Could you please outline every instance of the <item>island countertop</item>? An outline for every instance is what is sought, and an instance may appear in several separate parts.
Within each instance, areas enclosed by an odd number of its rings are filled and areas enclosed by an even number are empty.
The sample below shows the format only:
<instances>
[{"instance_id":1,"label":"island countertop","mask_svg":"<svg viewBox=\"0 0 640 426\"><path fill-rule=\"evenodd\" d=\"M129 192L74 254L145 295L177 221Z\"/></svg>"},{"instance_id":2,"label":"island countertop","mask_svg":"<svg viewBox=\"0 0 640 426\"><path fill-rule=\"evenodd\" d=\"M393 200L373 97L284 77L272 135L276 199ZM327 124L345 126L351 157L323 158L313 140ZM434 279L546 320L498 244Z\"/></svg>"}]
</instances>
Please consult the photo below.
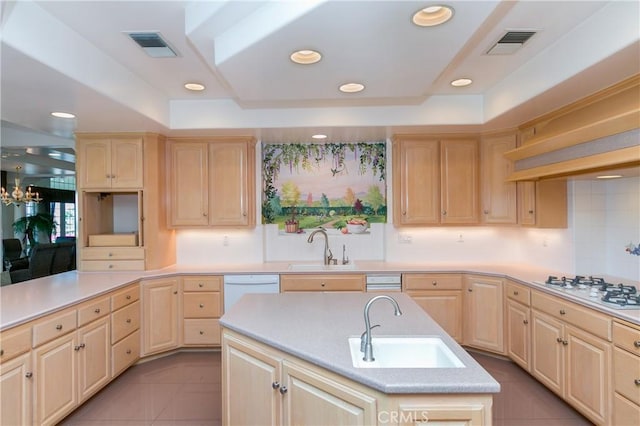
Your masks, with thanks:
<instances>
[{"instance_id":1,"label":"island countertop","mask_svg":"<svg viewBox=\"0 0 640 426\"><path fill-rule=\"evenodd\" d=\"M432 393L498 393L501 386L488 373L406 294L398 293L389 293L398 303L403 314L395 317L393 307L386 301L376 301L370 308L371 324L381 324L373 330L372 336L438 336L464 364L465 368L446 368L418 369L410 368L374 369L353 367L348 342L349 337L360 336L364 328L364 306L375 295L363 293L283 293L279 294L247 294L219 320L222 326L279 350L336 373L362 384L388 394Z\"/></svg>"}]
</instances>

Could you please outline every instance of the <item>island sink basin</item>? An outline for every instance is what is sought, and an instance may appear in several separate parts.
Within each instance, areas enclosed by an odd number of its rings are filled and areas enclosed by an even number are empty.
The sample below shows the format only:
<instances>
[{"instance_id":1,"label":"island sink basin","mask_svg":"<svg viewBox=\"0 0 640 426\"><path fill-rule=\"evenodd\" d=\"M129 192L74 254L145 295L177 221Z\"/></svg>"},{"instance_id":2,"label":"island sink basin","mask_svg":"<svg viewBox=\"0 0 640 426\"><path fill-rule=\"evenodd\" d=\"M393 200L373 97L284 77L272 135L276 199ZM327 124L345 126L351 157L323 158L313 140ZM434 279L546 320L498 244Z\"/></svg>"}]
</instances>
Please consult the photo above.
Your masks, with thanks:
<instances>
[{"instance_id":1,"label":"island sink basin","mask_svg":"<svg viewBox=\"0 0 640 426\"><path fill-rule=\"evenodd\" d=\"M312 272L315 271L329 271L334 270L338 271L347 270L355 270L355 265L354 263L330 265L325 265L321 263L311 263L299 264L293 263L289 265L289 270L294 271Z\"/></svg>"},{"instance_id":2,"label":"island sink basin","mask_svg":"<svg viewBox=\"0 0 640 426\"><path fill-rule=\"evenodd\" d=\"M363 354L360 350L361 341L360 337L352 337L348 339L353 367L359 368L466 368L459 359L439 337L413 337L403 336L401 337L372 337L374 361L366 363L363 359Z\"/></svg>"}]
</instances>

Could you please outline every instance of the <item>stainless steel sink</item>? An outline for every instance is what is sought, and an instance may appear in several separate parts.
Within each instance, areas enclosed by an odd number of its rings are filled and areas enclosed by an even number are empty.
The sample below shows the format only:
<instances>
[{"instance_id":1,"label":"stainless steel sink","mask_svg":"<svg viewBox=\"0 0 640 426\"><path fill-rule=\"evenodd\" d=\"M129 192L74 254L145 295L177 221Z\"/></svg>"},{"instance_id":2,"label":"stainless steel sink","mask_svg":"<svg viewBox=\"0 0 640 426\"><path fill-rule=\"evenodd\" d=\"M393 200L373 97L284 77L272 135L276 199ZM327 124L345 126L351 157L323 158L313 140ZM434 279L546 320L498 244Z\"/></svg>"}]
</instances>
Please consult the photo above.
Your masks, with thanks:
<instances>
[{"instance_id":1,"label":"stainless steel sink","mask_svg":"<svg viewBox=\"0 0 640 426\"><path fill-rule=\"evenodd\" d=\"M348 339L353 366L357 368L466 368L459 359L439 337L429 337L425 336L415 337L401 336L397 337L372 337L374 361L369 362L363 361L363 354L361 350L361 337L352 337Z\"/></svg>"},{"instance_id":2,"label":"stainless steel sink","mask_svg":"<svg viewBox=\"0 0 640 426\"><path fill-rule=\"evenodd\" d=\"M321 263L293 263L289 265L288 269L292 271L304 271L308 272L319 271L329 271L336 270L334 271L351 270L357 269L354 263L349 263L344 265L340 264L332 265L325 265Z\"/></svg>"}]
</instances>

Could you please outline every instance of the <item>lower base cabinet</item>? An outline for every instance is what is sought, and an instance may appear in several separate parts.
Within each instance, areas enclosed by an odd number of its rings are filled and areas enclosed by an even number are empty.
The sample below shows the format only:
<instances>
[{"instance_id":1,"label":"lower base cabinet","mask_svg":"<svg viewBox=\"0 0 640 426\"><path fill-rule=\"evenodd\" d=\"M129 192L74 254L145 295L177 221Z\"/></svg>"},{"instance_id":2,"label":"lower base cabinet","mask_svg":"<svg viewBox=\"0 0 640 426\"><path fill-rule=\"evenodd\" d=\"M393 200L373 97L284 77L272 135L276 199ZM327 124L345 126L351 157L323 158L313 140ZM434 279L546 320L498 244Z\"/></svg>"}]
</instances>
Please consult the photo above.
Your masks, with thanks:
<instances>
[{"instance_id":1,"label":"lower base cabinet","mask_svg":"<svg viewBox=\"0 0 640 426\"><path fill-rule=\"evenodd\" d=\"M223 329L222 348L222 366L223 424L238 426L249 425L371 425L379 424L406 425L435 421L439 424L491 425L492 395L413 395L387 395L301 360L231 331Z\"/></svg>"},{"instance_id":2,"label":"lower base cabinet","mask_svg":"<svg viewBox=\"0 0 640 426\"><path fill-rule=\"evenodd\" d=\"M30 425L32 422L32 399L33 377L31 357L31 353L28 352L24 354L6 362L3 362L0 366L0 425Z\"/></svg>"}]
</instances>

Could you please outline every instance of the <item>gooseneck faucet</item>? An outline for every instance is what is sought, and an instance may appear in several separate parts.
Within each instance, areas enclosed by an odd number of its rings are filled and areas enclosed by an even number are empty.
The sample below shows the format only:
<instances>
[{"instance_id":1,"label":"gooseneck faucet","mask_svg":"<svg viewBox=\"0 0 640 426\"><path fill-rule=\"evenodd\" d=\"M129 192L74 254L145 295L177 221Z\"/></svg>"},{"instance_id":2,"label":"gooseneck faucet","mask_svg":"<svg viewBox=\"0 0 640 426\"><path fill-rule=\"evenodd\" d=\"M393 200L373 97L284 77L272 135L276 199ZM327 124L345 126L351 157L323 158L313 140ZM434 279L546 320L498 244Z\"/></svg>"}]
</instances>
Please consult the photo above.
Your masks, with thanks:
<instances>
[{"instance_id":1,"label":"gooseneck faucet","mask_svg":"<svg viewBox=\"0 0 640 426\"><path fill-rule=\"evenodd\" d=\"M364 347L364 355L363 360L367 362L376 361L373 355L372 342L371 329L374 328L370 326L369 312L370 308L373 303L378 300L385 299L389 301L394 306L395 312L395 316L403 315L396 300L389 296L385 295L379 295L369 300L364 309L365 328L364 338L364 342L361 342L361 348Z\"/></svg>"},{"instance_id":2,"label":"gooseneck faucet","mask_svg":"<svg viewBox=\"0 0 640 426\"><path fill-rule=\"evenodd\" d=\"M313 231L308 238L307 242L312 243L315 235L319 233L324 236L324 242L325 240L324 249L324 254L323 259L324 265L329 265L331 260L333 256L328 244L328 236L326 231L323 227L319 227L319 228Z\"/></svg>"}]
</instances>

